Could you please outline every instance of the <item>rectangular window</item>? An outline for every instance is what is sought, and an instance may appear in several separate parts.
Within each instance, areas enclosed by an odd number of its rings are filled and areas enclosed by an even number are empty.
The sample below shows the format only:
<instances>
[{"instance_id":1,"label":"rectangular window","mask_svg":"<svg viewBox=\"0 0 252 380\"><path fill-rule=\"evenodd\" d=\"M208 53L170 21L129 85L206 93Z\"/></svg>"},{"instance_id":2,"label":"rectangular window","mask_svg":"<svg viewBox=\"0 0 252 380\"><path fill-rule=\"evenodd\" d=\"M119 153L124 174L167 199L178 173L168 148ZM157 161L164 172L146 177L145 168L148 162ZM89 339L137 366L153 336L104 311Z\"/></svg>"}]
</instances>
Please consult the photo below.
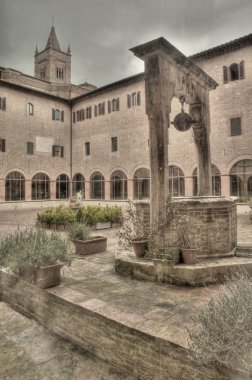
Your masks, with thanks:
<instances>
[{"instance_id":1,"label":"rectangular window","mask_svg":"<svg viewBox=\"0 0 252 380\"><path fill-rule=\"evenodd\" d=\"M56 109L52 109L52 120L59 120L59 122L62 118L62 114L60 110ZM63 121L64 119L64 111L62 111L63 113Z\"/></svg>"},{"instance_id":2,"label":"rectangular window","mask_svg":"<svg viewBox=\"0 0 252 380\"><path fill-rule=\"evenodd\" d=\"M85 142L85 155L88 156L90 155L90 142Z\"/></svg>"},{"instance_id":3,"label":"rectangular window","mask_svg":"<svg viewBox=\"0 0 252 380\"><path fill-rule=\"evenodd\" d=\"M64 157L64 148L63 146L53 145L52 148L52 156L55 157Z\"/></svg>"},{"instance_id":4,"label":"rectangular window","mask_svg":"<svg viewBox=\"0 0 252 380\"><path fill-rule=\"evenodd\" d=\"M27 105L27 114L29 115L33 115L33 104L29 103Z\"/></svg>"},{"instance_id":5,"label":"rectangular window","mask_svg":"<svg viewBox=\"0 0 252 380\"><path fill-rule=\"evenodd\" d=\"M86 108L86 119L91 119L92 117L92 108L91 107L92 106Z\"/></svg>"},{"instance_id":6,"label":"rectangular window","mask_svg":"<svg viewBox=\"0 0 252 380\"><path fill-rule=\"evenodd\" d=\"M241 118L234 118L230 119L231 136L236 136L241 135Z\"/></svg>"},{"instance_id":7,"label":"rectangular window","mask_svg":"<svg viewBox=\"0 0 252 380\"><path fill-rule=\"evenodd\" d=\"M118 151L118 148L117 137L112 137L111 140L111 148L112 152L114 152Z\"/></svg>"},{"instance_id":8,"label":"rectangular window","mask_svg":"<svg viewBox=\"0 0 252 380\"><path fill-rule=\"evenodd\" d=\"M0 138L0 152L5 152L6 144L5 143L5 139Z\"/></svg>"},{"instance_id":9,"label":"rectangular window","mask_svg":"<svg viewBox=\"0 0 252 380\"><path fill-rule=\"evenodd\" d=\"M61 111L61 122L64 122L64 111Z\"/></svg>"},{"instance_id":10,"label":"rectangular window","mask_svg":"<svg viewBox=\"0 0 252 380\"><path fill-rule=\"evenodd\" d=\"M60 68L57 68L57 78L60 79L64 79L64 70Z\"/></svg>"},{"instance_id":11,"label":"rectangular window","mask_svg":"<svg viewBox=\"0 0 252 380\"><path fill-rule=\"evenodd\" d=\"M6 111L6 98L4 97L2 98L0 98L0 110Z\"/></svg>"},{"instance_id":12,"label":"rectangular window","mask_svg":"<svg viewBox=\"0 0 252 380\"><path fill-rule=\"evenodd\" d=\"M29 155L33 155L34 153L34 143L32 142L27 142L27 154Z\"/></svg>"},{"instance_id":13,"label":"rectangular window","mask_svg":"<svg viewBox=\"0 0 252 380\"><path fill-rule=\"evenodd\" d=\"M77 113L73 112L73 117L72 115L73 119L73 123L77 122L76 121L76 114Z\"/></svg>"},{"instance_id":14,"label":"rectangular window","mask_svg":"<svg viewBox=\"0 0 252 380\"><path fill-rule=\"evenodd\" d=\"M45 69L44 69L40 71L40 77L41 79L45 79Z\"/></svg>"}]
</instances>

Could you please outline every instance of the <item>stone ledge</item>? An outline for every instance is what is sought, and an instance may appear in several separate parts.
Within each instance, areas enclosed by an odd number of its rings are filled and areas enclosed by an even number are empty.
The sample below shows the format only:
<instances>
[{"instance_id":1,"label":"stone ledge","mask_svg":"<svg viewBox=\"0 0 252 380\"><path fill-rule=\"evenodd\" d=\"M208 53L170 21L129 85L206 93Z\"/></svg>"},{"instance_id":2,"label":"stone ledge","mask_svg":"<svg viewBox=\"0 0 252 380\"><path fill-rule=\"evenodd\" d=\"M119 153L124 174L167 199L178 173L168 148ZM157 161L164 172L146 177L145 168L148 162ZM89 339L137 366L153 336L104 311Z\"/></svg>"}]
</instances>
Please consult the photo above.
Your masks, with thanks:
<instances>
[{"instance_id":1,"label":"stone ledge","mask_svg":"<svg viewBox=\"0 0 252 380\"><path fill-rule=\"evenodd\" d=\"M198 368L188 356L186 347L178 343L178 330L170 329L169 325L157 321L153 323L132 312L127 314L119 308L108 304L98 299L91 299L87 300L85 294L70 289L63 285L49 290L43 290L19 280L14 276L0 270L0 285L1 299L10 304L13 308L29 317L33 318L55 333L65 338L124 372L132 375L139 380L157 380L164 379L175 380L179 379L184 380L216 380L227 380L231 378L237 378L238 371L225 367L220 368L206 367ZM241 380L246 378L241 376Z\"/></svg>"},{"instance_id":2,"label":"stone ledge","mask_svg":"<svg viewBox=\"0 0 252 380\"><path fill-rule=\"evenodd\" d=\"M172 267L166 260L153 260L139 259L135 258L134 254L128 251L119 253L115 258L115 270L118 274L135 278L135 279L151 281L161 283L168 283L177 285L192 286L202 286L208 284L213 284L224 281L226 276L231 272L238 269L245 269L252 274L252 258L246 257L238 257L234 256L216 259L209 259L201 260L194 265L179 264Z\"/></svg>"}]
</instances>

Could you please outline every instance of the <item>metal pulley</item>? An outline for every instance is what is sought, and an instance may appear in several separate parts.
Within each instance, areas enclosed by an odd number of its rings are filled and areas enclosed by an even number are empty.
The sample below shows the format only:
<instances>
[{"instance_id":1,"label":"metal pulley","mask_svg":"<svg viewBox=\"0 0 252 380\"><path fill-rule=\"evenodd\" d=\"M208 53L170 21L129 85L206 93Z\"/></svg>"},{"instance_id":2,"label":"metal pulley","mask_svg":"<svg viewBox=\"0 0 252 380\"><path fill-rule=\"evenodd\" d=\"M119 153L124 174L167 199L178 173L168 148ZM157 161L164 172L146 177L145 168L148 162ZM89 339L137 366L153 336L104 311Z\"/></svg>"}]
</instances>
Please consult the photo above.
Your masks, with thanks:
<instances>
[{"instance_id":1,"label":"metal pulley","mask_svg":"<svg viewBox=\"0 0 252 380\"><path fill-rule=\"evenodd\" d=\"M185 96L181 96L179 100L181 104L181 112L175 116L173 123L172 123L177 130L180 131L185 131L189 130L192 124L192 119L190 115L184 111Z\"/></svg>"}]
</instances>

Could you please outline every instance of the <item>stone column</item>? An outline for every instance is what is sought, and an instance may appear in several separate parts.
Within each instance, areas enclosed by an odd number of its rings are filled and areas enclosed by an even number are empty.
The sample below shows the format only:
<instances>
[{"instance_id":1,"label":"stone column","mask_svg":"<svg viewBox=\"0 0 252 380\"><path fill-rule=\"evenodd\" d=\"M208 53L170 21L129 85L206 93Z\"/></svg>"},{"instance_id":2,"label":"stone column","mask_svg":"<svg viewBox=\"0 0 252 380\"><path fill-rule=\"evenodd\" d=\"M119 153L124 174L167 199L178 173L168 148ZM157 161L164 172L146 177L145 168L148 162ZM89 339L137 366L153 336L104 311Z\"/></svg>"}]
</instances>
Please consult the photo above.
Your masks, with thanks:
<instances>
[{"instance_id":1,"label":"stone column","mask_svg":"<svg viewBox=\"0 0 252 380\"><path fill-rule=\"evenodd\" d=\"M105 191L104 198L106 200L110 200L110 181L106 180L104 184L104 193Z\"/></svg>"},{"instance_id":2,"label":"stone column","mask_svg":"<svg viewBox=\"0 0 252 380\"><path fill-rule=\"evenodd\" d=\"M229 196L231 191L230 186L230 176L228 175L223 175L225 176L221 176L221 195L224 196Z\"/></svg>"},{"instance_id":3,"label":"stone column","mask_svg":"<svg viewBox=\"0 0 252 380\"><path fill-rule=\"evenodd\" d=\"M212 195L211 176L211 165L210 142L210 124L208 108L208 104L204 103L197 98L194 98L190 104L190 113L192 117L193 121L193 129L194 139L197 151L198 180L198 196L207 196ZM208 94L206 91L204 94L204 102L209 103Z\"/></svg>"},{"instance_id":4,"label":"stone column","mask_svg":"<svg viewBox=\"0 0 252 380\"><path fill-rule=\"evenodd\" d=\"M85 200L89 200L91 199L90 186L90 181L85 181Z\"/></svg>"},{"instance_id":5,"label":"stone column","mask_svg":"<svg viewBox=\"0 0 252 380\"><path fill-rule=\"evenodd\" d=\"M31 180L27 180L26 178L25 183L25 199L26 201L30 201L31 199Z\"/></svg>"},{"instance_id":6,"label":"stone column","mask_svg":"<svg viewBox=\"0 0 252 380\"><path fill-rule=\"evenodd\" d=\"M148 58L146 62L146 110L149 120L149 144L150 166L150 220L152 230L157 233L154 246L158 249L163 247L164 243L164 226L166 223L166 199L168 195L168 135L169 115L171 108L171 98L169 91L169 87L166 82L170 79L164 76L165 70L162 56L156 55Z\"/></svg>"},{"instance_id":7,"label":"stone column","mask_svg":"<svg viewBox=\"0 0 252 380\"><path fill-rule=\"evenodd\" d=\"M134 180L132 179L128 179L127 184L127 199L131 200L132 201L134 197Z\"/></svg>"},{"instance_id":8,"label":"stone column","mask_svg":"<svg viewBox=\"0 0 252 380\"><path fill-rule=\"evenodd\" d=\"M56 198L56 181L51 181L50 184L50 199L55 200Z\"/></svg>"},{"instance_id":9,"label":"stone column","mask_svg":"<svg viewBox=\"0 0 252 380\"><path fill-rule=\"evenodd\" d=\"M4 201L5 199L5 179L0 179L0 201Z\"/></svg>"}]
</instances>

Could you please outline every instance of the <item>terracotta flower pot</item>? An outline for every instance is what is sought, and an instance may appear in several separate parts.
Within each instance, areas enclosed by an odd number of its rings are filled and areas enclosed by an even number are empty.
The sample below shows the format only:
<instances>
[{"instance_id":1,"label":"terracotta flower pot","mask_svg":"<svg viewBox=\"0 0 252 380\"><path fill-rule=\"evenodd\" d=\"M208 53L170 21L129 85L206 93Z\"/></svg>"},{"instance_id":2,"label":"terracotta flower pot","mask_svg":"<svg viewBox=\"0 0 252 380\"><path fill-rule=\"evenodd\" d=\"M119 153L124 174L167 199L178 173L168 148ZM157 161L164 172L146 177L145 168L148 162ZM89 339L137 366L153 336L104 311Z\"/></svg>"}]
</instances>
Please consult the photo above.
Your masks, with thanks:
<instances>
[{"instance_id":1,"label":"terracotta flower pot","mask_svg":"<svg viewBox=\"0 0 252 380\"><path fill-rule=\"evenodd\" d=\"M59 285L61 280L61 269L64 265L61 263L58 263L47 266L41 267L35 270L29 270L24 273L21 277L22 280L33 284L43 289Z\"/></svg>"},{"instance_id":2,"label":"terracotta flower pot","mask_svg":"<svg viewBox=\"0 0 252 380\"><path fill-rule=\"evenodd\" d=\"M197 259L197 257L199 250L198 248L182 248L181 251L182 251L182 255L184 264L188 265L192 265L196 263Z\"/></svg>"},{"instance_id":3,"label":"terracotta flower pot","mask_svg":"<svg viewBox=\"0 0 252 380\"><path fill-rule=\"evenodd\" d=\"M137 257L139 258L144 257L145 254L148 246L148 240L145 238L135 238L137 239L132 239L131 242L132 246L136 256Z\"/></svg>"},{"instance_id":4,"label":"terracotta flower pot","mask_svg":"<svg viewBox=\"0 0 252 380\"><path fill-rule=\"evenodd\" d=\"M77 255L86 255L95 253L104 252L107 250L107 238L102 236L94 236L89 239L91 240L72 240L75 245L75 251Z\"/></svg>"}]
</instances>

